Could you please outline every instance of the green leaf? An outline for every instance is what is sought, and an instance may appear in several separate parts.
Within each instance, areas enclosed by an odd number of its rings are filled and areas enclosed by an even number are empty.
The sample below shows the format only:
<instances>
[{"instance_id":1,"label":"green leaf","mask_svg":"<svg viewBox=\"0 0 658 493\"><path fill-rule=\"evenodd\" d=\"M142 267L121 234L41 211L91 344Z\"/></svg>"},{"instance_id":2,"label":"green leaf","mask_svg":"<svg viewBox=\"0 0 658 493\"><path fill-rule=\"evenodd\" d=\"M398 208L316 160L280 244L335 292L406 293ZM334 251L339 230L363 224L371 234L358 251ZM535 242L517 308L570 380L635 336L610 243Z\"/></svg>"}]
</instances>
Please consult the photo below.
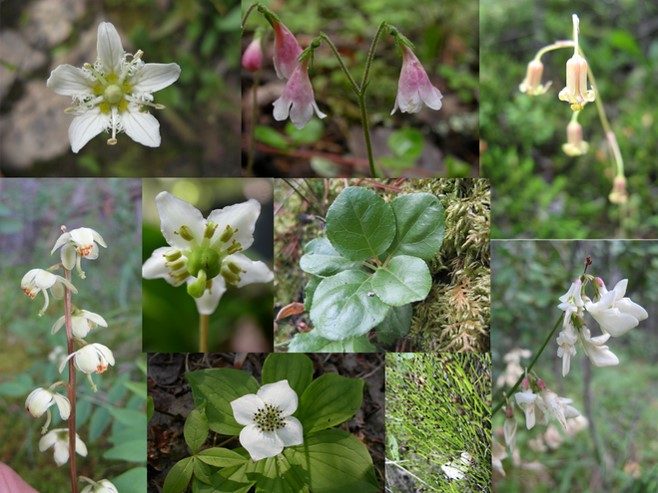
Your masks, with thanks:
<instances>
[{"instance_id":1,"label":"green leaf","mask_svg":"<svg viewBox=\"0 0 658 493\"><path fill-rule=\"evenodd\" d=\"M408 255L418 257L428 261L436 255L442 243L444 234L444 209L436 196L429 193L414 193L398 196L392 201L391 205L396 221L396 234L393 242L387 252L390 256L401 255Z\"/></svg>"},{"instance_id":2,"label":"green leaf","mask_svg":"<svg viewBox=\"0 0 658 493\"><path fill-rule=\"evenodd\" d=\"M148 395L147 402L147 421L150 421L154 413L154 401L152 397Z\"/></svg>"},{"instance_id":3,"label":"green leaf","mask_svg":"<svg viewBox=\"0 0 658 493\"><path fill-rule=\"evenodd\" d=\"M312 304L315 291L317 287L322 280L323 279L317 276L312 276L308 283L306 285L304 289L304 307L306 311L310 311Z\"/></svg>"},{"instance_id":4,"label":"green leaf","mask_svg":"<svg viewBox=\"0 0 658 493\"><path fill-rule=\"evenodd\" d=\"M165 479L163 487L163 493L181 493L186 489L192 476L194 468L194 457L187 457L176 463L170 470Z\"/></svg>"},{"instance_id":5,"label":"green leaf","mask_svg":"<svg viewBox=\"0 0 658 493\"><path fill-rule=\"evenodd\" d=\"M205 463L215 467L233 467L242 464L249 459L232 450L219 447L214 447L212 448L206 449L196 454L197 459Z\"/></svg>"},{"instance_id":6,"label":"green leaf","mask_svg":"<svg viewBox=\"0 0 658 493\"><path fill-rule=\"evenodd\" d=\"M146 456L146 442L142 439L135 440L124 441L113 447L107 450L103 453L103 457L107 459L115 459L140 463L144 461Z\"/></svg>"},{"instance_id":7,"label":"green leaf","mask_svg":"<svg viewBox=\"0 0 658 493\"><path fill-rule=\"evenodd\" d=\"M304 254L300 260L300 268L305 272L322 277L328 277L345 270L356 269L362 264L349 260L342 256L337 252L326 238L317 238L310 241L304 248Z\"/></svg>"},{"instance_id":8,"label":"green leaf","mask_svg":"<svg viewBox=\"0 0 658 493\"><path fill-rule=\"evenodd\" d=\"M131 381L124 384L128 389L136 395L144 399L146 398L147 394L147 386L145 381L139 382Z\"/></svg>"},{"instance_id":9,"label":"green leaf","mask_svg":"<svg viewBox=\"0 0 658 493\"><path fill-rule=\"evenodd\" d=\"M289 147L287 139L281 134L276 130L270 127L265 126L257 125L254 130L255 139L258 141L275 148L282 149L286 149Z\"/></svg>"},{"instance_id":10,"label":"green leaf","mask_svg":"<svg viewBox=\"0 0 658 493\"><path fill-rule=\"evenodd\" d=\"M208 420L204 408L194 408L189 414L186 419L184 426L184 436L185 440L193 455L203 446L208 436L209 430Z\"/></svg>"},{"instance_id":11,"label":"green leaf","mask_svg":"<svg viewBox=\"0 0 658 493\"><path fill-rule=\"evenodd\" d=\"M296 128L294 124L290 121L286 124L285 129L286 134L289 136L293 144L297 145L302 144L312 144L320 140L322 137L324 129L324 125L321 120L313 118L301 129Z\"/></svg>"},{"instance_id":12,"label":"green leaf","mask_svg":"<svg viewBox=\"0 0 658 493\"><path fill-rule=\"evenodd\" d=\"M371 493L379 490L371 458L365 445L351 434L342 430L334 429L314 433L307 437L303 445L296 447L289 447L284 450L284 455L289 457L290 461L299 465L308 472L308 486L313 493L341 493L348 492Z\"/></svg>"},{"instance_id":13,"label":"green leaf","mask_svg":"<svg viewBox=\"0 0 658 493\"><path fill-rule=\"evenodd\" d=\"M93 413L91 417L89 428L89 441L93 442L97 440L102 434L109 424L111 420L111 416L109 411L107 407L97 407Z\"/></svg>"},{"instance_id":14,"label":"green leaf","mask_svg":"<svg viewBox=\"0 0 658 493\"><path fill-rule=\"evenodd\" d=\"M256 493L308 493L309 489L306 485L308 481L308 475L299 464L293 463L289 460L287 456L281 454L261 461L260 470L260 476L257 481L256 488Z\"/></svg>"},{"instance_id":15,"label":"green leaf","mask_svg":"<svg viewBox=\"0 0 658 493\"><path fill-rule=\"evenodd\" d=\"M205 400L206 404L206 412L210 429L218 433L226 435L237 435L243 427L235 421L230 402L244 395L256 393L259 388L259 384L251 374L242 371L228 368L220 368L195 371L186 374L186 378L191 386L196 406L200 406Z\"/></svg>"},{"instance_id":16,"label":"green leaf","mask_svg":"<svg viewBox=\"0 0 658 493\"><path fill-rule=\"evenodd\" d=\"M403 255L392 258L386 267L380 267L372 277L372 289L383 302L393 306L400 306L425 299L429 293L432 283L432 279L426 263L422 259L415 257Z\"/></svg>"},{"instance_id":17,"label":"green leaf","mask_svg":"<svg viewBox=\"0 0 658 493\"><path fill-rule=\"evenodd\" d=\"M326 217L326 230L328 239L336 250L343 256L351 260L363 260L383 254L393 241L395 234L395 220L391 207L378 195L369 189L358 187L348 187L343 190L328 210Z\"/></svg>"},{"instance_id":18,"label":"green leaf","mask_svg":"<svg viewBox=\"0 0 658 493\"><path fill-rule=\"evenodd\" d=\"M326 373L315 380L310 384L300 398L299 405L296 415L302 423L305 436L315 431L326 429L348 420L357 412L362 403L364 382L358 379L347 378L333 373Z\"/></svg>"},{"instance_id":19,"label":"green leaf","mask_svg":"<svg viewBox=\"0 0 658 493\"><path fill-rule=\"evenodd\" d=\"M3 395L11 397L27 397L32 390L34 390L34 384L30 375L25 374L21 374L16 377L14 381L0 383L0 395Z\"/></svg>"},{"instance_id":20,"label":"green leaf","mask_svg":"<svg viewBox=\"0 0 658 493\"><path fill-rule=\"evenodd\" d=\"M411 304L407 304L402 306L392 308L388 313L385 319L376 329L377 339L384 344L391 344L408 334L411 323L413 311Z\"/></svg>"},{"instance_id":21,"label":"green leaf","mask_svg":"<svg viewBox=\"0 0 658 493\"><path fill-rule=\"evenodd\" d=\"M195 478L204 483L208 484L212 484L212 477L215 471L213 467L199 460L195 460L194 465L194 470L193 474Z\"/></svg>"},{"instance_id":22,"label":"green leaf","mask_svg":"<svg viewBox=\"0 0 658 493\"><path fill-rule=\"evenodd\" d=\"M138 424L146 424L146 417L144 412L138 410L121 408L111 407L110 406L109 410L111 414L115 419L118 422L128 426Z\"/></svg>"},{"instance_id":23,"label":"green leaf","mask_svg":"<svg viewBox=\"0 0 658 493\"><path fill-rule=\"evenodd\" d=\"M142 493L147 490L147 471L146 467L135 467L110 480L121 493Z\"/></svg>"},{"instance_id":24,"label":"green leaf","mask_svg":"<svg viewBox=\"0 0 658 493\"><path fill-rule=\"evenodd\" d=\"M274 383L284 379L287 380L292 389L300 396L313 379L313 363L307 355L298 354L270 353L263 364L261 379L262 384Z\"/></svg>"},{"instance_id":25,"label":"green leaf","mask_svg":"<svg viewBox=\"0 0 658 493\"><path fill-rule=\"evenodd\" d=\"M380 323L385 317L390 307L381 301L374 293L370 277L361 271L349 270L323 280L318 286L313 297L313 305L310 312L311 318L319 335L330 340L339 340L362 335Z\"/></svg>"},{"instance_id":26,"label":"green leaf","mask_svg":"<svg viewBox=\"0 0 658 493\"><path fill-rule=\"evenodd\" d=\"M355 353L376 352L376 347L372 345L366 335L345 339L338 341L330 341L318 335L316 330L305 333L299 333L295 335L288 348L288 354L293 353L308 353L312 352L333 353L340 353L353 352Z\"/></svg>"},{"instance_id":27,"label":"green leaf","mask_svg":"<svg viewBox=\"0 0 658 493\"><path fill-rule=\"evenodd\" d=\"M422 155L424 144L424 138L422 134L419 130L412 128L405 128L394 132L389 136L387 141L389 148L395 156L407 160L416 160Z\"/></svg>"}]
</instances>

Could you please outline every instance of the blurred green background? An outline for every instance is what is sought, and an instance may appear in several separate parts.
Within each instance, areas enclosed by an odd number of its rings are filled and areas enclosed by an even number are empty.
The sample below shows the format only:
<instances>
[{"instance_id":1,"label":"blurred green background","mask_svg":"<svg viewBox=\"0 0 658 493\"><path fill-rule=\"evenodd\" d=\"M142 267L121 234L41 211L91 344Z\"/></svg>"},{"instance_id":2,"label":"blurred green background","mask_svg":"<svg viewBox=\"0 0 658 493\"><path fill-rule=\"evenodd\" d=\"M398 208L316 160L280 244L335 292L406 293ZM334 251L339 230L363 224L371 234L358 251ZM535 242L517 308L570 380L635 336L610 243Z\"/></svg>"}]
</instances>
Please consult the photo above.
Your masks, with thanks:
<instances>
[{"instance_id":1,"label":"blurred green background","mask_svg":"<svg viewBox=\"0 0 658 493\"><path fill-rule=\"evenodd\" d=\"M535 371L551 391L574 400L573 406L592 424L572 437L566 437L555 420L549 421L564 441L560 446L538 452L537 447L552 442L546 426L539 423L528 432L521 410L516 409L518 458L503 460L507 478L494 474L494 490L509 492L642 492L655 491L658 484L658 440L655 432L658 395L656 384L658 377L658 348L655 343L658 333L658 243L638 241L527 241L509 242L493 241L492 246L492 356L494 368L494 406L501 401L503 388L498 380L505 368L504 356L514 348L529 349L533 354L520 364L526 367L562 313L557 307L560 296L567 292L571 282L582 274L585 257L591 256L593 262L587 273L603 278L609 290L621 279L628 279L627 296L647 310L649 317L622 337L610 338L606 343L621 361L618 366L604 368L592 367L580 344L571 362L571 369L566 378L562 377L562 362L557 356L556 332L535 367ZM494 415L494 438L504 444L502 431L504 412ZM601 334L597 322L586 314L585 319L594 337Z\"/></svg>"},{"instance_id":2,"label":"blurred green background","mask_svg":"<svg viewBox=\"0 0 658 493\"><path fill-rule=\"evenodd\" d=\"M244 253L253 260L262 260L271 266L273 229L272 222L272 180L263 178L187 179L143 179L143 260L148 259L156 248L167 245L160 230L160 222L154 198L160 191L167 191L197 207L205 217L213 210L254 198L260 202L262 207L254 234L254 244ZM265 352L270 351L272 346L272 285L268 283L256 283L237 289L229 289L222 297L215 313L210 316L209 337L209 348L211 352L221 350ZM175 288L162 279L142 281L143 299L144 351L187 352L198 350L198 331L199 317L194 299L188 294L185 286Z\"/></svg>"},{"instance_id":3,"label":"blurred green background","mask_svg":"<svg viewBox=\"0 0 658 493\"><path fill-rule=\"evenodd\" d=\"M238 0L184 0L174 1L138 0L83 1L10 0L0 2L0 39L4 48L0 52L0 124L1 174L12 176L240 176L239 129L240 80L239 75L240 6ZM145 63L178 63L182 70L178 82L154 95L156 102L166 105L167 109L151 111L160 122L161 147L153 149L137 144L124 134L118 135L118 145L108 147L105 134L96 137L77 154L71 153L67 133L72 117L62 111L71 104L70 98L55 94L46 87L46 81L54 68L64 62L78 67L96 61L96 33L98 24L103 21L112 22L119 32L125 50L132 53L141 48Z\"/></svg>"},{"instance_id":4,"label":"blurred green background","mask_svg":"<svg viewBox=\"0 0 658 493\"><path fill-rule=\"evenodd\" d=\"M655 237L658 227L658 190L656 186L656 156L658 152L658 98L654 85L658 77L658 3L644 0L613 0L602 2L555 0L481 0L480 7L482 100L480 110L483 175L492 180L494 204L492 233L494 238L570 238ZM613 166L594 103L587 105L580 115L585 140L590 143L589 153L576 159L565 155L561 147L566 140L566 128L572 113L568 104L558 100L557 94L565 86L565 63L572 54L568 49L549 53L543 57L544 69L543 82L554 82L547 95L532 97L519 92L518 87L525 75L527 64L540 48L557 40L572 39L571 13L580 16L580 42L595 76L601 96L624 157L630 197L623 228L620 228L619 207L609 203L608 195L612 188Z\"/></svg>"},{"instance_id":5,"label":"blurred green background","mask_svg":"<svg viewBox=\"0 0 658 493\"><path fill-rule=\"evenodd\" d=\"M323 31L330 37L356 80L360 82L370 44L380 23L387 20L416 45L415 53L425 68L431 81L443 94L443 108L438 111L424 109L418 114L390 114L394 104L402 59L391 36L386 35L380 39L371 71L371 81L366 94L376 163L390 176L477 176L478 150L478 2L471 0L329 0L317 1L295 0L262 1L274 11L297 38L304 49ZM264 60L257 91L256 134L258 143L254 170L256 174L268 176L347 176L369 174L357 99L335 57L324 43L317 51L310 74L318 106L329 116L323 120L314 117L303 130L298 130L289 122L276 122L272 116L272 104L284 89L284 81L277 78L272 65L273 32L262 15L255 10L248 19L242 42L243 51L251 40L256 29L264 27ZM252 90L255 75L243 70L243 133L249 134L252 118ZM243 13L254 2L242 0Z\"/></svg>"},{"instance_id":6,"label":"blurred green background","mask_svg":"<svg viewBox=\"0 0 658 493\"><path fill-rule=\"evenodd\" d=\"M0 181L0 249L2 256L0 267L0 336L3 342L0 354L0 461L7 463L42 493L60 493L70 488L67 464L58 469L53 459L53 449L39 452L38 443L45 416L37 420L24 410L25 397L36 387L49 385L66 376L56 372L59 359L66 351L66 337L63 329L54 335L50 334L51 325L64 313L63 302L50 296L50 306L42 318L37 315L45 300L41 293L33 302L21 292L21 279L29 269L47 268L60 261L59 250L51 257L50 250L61 233L60 226L65 224L69 230L83 226L97 230L106 241L108 249L100 248L99 259L81 261L87 279L81 280L74 271L72 281L80 293L72 295L75 306L101 314L108 323L108 328L95 328L86 338L86 342L97 342L108 346L114 353L116 364L101 375L92 375L99 391L93 393L86 379L78 372L77 429L89 452L87 457L78 457L78 473L95 479L108 478L123 492L143 493L146 483L146 433L145 424L146 374L145 357L141 355L141 294L139 283L141 224L140 203L141 189L139 180L113 179L5 179ZM52 429L66 426L59 418L58 411L53 411Z\"/></svg>"}]
</instances>

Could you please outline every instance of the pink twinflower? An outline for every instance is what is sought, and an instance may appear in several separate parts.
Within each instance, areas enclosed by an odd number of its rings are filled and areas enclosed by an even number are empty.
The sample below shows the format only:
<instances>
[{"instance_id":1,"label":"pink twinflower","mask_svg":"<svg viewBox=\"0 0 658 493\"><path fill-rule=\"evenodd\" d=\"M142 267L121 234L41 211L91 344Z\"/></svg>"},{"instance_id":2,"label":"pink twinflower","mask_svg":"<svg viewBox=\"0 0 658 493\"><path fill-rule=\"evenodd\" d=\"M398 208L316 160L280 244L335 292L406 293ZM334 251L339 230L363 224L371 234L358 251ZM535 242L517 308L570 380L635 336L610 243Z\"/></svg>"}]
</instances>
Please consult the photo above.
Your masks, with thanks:
<instances>
[{"instance_id":1,"label":"pink twinflower","mask_svg":"<svg viewBox=\"0 0 658 493\"><path fill-rule=\"evenodd\" d=\"M416 113L420 111L423 103L432 109L439 110L442 105L442 94L431 82L425 70L420 62L411 49L407 45L402 45L403 62L398 85L398 90L394 107L391 114L394 114L399 108L401 112Z\"/></svg>"},{"instance_id":2,"label":"pink twinflower","mask_svg":"<svg viewBox=\"0 0 658 493\"><path fill-rule=\"evenodd\" d=\"M261 68L262 64L263 55L260 38L254 38L248 46L243 55L241 61L242 67L247 70L251 72L255 72Z\"/></svg>"},{"instance_id":3,"label":"pink twinflower","mask_svg":"<svg viewBox=\"0 0 658 493\"><path fill-rule=\"evenodd\" d=\"M293 34L289 31L287 27L277 20L271 21L275 32L275 44L273 60L275 69L278 77L283 79L287 79L291 78L298 63L298 58L302 51L301 47Z\"/></svg>"},{"instance_id":4,"label":"pink twinflower","mask_svg":"<svg viewBox=\"0 0 658 493\"><path fill-rule=\"evenodd\" d=\"M294 125L299 129L303 128L310 120L314 112L319 118L323 119L327 116L320 111L315 101L313 89L308 74L308 61L304 60L298 64L288 80L281 96L273 104L274 108L273 113L275 120L282 121L289 117Z\"/></svg>"}]
</instances>

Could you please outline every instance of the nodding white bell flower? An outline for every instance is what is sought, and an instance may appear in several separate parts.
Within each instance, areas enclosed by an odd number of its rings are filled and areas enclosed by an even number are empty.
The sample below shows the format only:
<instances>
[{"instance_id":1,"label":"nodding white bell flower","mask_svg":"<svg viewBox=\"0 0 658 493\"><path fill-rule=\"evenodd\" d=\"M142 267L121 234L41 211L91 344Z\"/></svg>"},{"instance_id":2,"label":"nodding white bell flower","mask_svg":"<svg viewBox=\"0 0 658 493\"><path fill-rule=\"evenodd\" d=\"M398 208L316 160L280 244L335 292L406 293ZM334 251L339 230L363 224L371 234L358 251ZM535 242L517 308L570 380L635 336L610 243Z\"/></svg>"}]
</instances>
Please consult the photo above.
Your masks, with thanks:
<instances>
[{"instance_id":1,"label":"nodding white bell flower","mask_svg":"<svg viewBox=\"0 0 658 493\"><path fill-rule=\"evenodd\" d=\"M101 315L82 309L76 309L72 312L71 319L73 336L80 338L84 338L93 329L98 326L107 327L107 323ZM52 334L58 332L65 323L65 316L61 316L53 325L51 331Z\"/></svg>"},{"instance_id":2,"label":"nodding white bell flower","mask_svg":"<svg viewBox=\"0 0 658 493\"><path fill-rule=\"evenodd\" d=\"M54 448L54 458L57 465L60 466L66 463L69 459L69 434L67 429L60 428L58 429L54 429L45 434L39 441L39 450L42 452L52 447ZM87 448L85 444L76 433L75 442L75 452L84 457L87 456Z\"/></svg>"},{"instance_id":3,"label":"nodding white bell flower","mask_svg":"<svg viewBox=\"0 0 658 493\"><path fill-rule=\"evenodd\" d=\"M60 364L59 371L62 372L69 359L73 358L74 364L76 368L84 373L89 375L93 373L101 374L107 370L108 366L114 366L115 360L112 351L104 345L97 343L92 343L84 346L78 350L72 353Z\"/></svg>"},{"instance_id":4,"label":"nodding white bell flower","mask_svg":"<svg viewBox=\"0 0 658 493\"><path fill-rule=\"evenodd\" d=\"M240 442L254 461L276 456L282 452L285 447L303 444L303 430L301 422L292 415L296 410L298 405L298 397L296 393L290 386L287 380L282 380L277 382L263 385L256 394L248 394L230 402L235 420L240 424L245 426L241 431L239 437Z\"/></svg>"},{"instance_id":5,"label":"nodding white bell flower","mask_svg":"<svg viewBox=\"0 0 658 493\"><path fill-rule=\"evenodd\" d=\"M305 59L297 65L287 82L281 95L273 104L273 116L276 121L284 121L289 117L294 126L299 129L303 128L311 119L314 113L321 119L324 119L327 115L321 112L315 100L313 89L308 73L308 60Z\"/></svg>"},{"instance_id":6,"label":"nodding white bell flower","mask_svg":"<svg viewBox=\"0 0 658 493\"><path fill-rule=\"evenodd\" d=\"M70 403L67 397L61 395L49 389L45 389L40 387L32 391L28 396L25 403L25 408L33 417L38 418L42 416L52 405L57 405L60 415L63 420L67 420L69 418L71 407Z\"/></svg>"},{"instance_id":7,"label":"nodding white bell flower","mask_svg":"<svg viewBox=\"0 0 658 493\"><path fill-rule=\"evenodd\" d=\"M398 89L394 107L390 115L395 113L398 109L403 113L418 113L422 108L423 104L434 110L439 110L442 106L442 94L431 82L424 68L409 46L401 42L403 62L398 84Z\"/></svg>"},{"instance_id":8,"label":"nodding white bell flower","mask_svg":"<svg viewBox=\"0 0 658 493\"><path fill-rule=\"evenodd\" d=\"M533 59L528 65L526 75L523 81L519 86L519 90L524 93L526 93L531 96L536 96L544 94L551 85L551 81L544 85L541 84L542 75L543 75L544 66L540 59Z\"/></svg>"},{"instance_id":9,"label":"nodding white bell flower","mask_svg":"<svg viewBox=\"0 0 658 493\"><path fill-rule=\"evenodd\" d=\"M624 296L627 288L628 280L624 279L618 282L612 291L608 291L603 280L595 277L594 281L598 286L598 291L600 298L595 302L588 301L585 306L590 315L599 323L601 329L604 333L614 337L619 337L638 325L640 321L644 320L648 318L648 314L644 308L630 300L630 298Z\"/></svg>"},{"instance_id":10,"label":"nodding white bell flower","mask_svg":"<svg viewBox=\"0 0 658 493\"><path fill-rule=\"evenodd\" d=\"M80 477L80 479L89 483L80 493L118 493L118 489L107 479L103 479L97 482L85 477Z\"/></svg>"},{"instance_id":11,"label":"nodding white bell flower","mask_svg":"<svg viewBox=\"0 0 658 493\"><path fill-rule=\"evenodd\" d=\"M562 101L570 103L573 111L581 111L587 103L595 101L596 96L594 90L587 90L588 66L587 61L580 55L579 50L578 38L579 30L579 19L577 15L572 14L574 45L574 55L567 61L566 68L566 87L560 91L558 98Z\"/></svg>"},{"instance_id":12,"label":"nodding white bell flower","mask_svg":"<svg viewBox=\"0 0 658 493\"><path fill-rule=\"evenodd\" d=\"M85 278L84 272L82 271L80 263L82 258L93 260L98 258L99 254L99 250L98 245L107 248L105 241L100 234L91 228L82 227L68 231L64 231L57 240L51 251L51 256L57 249L61 248L61 259L62 263L67 270L71 270L76 266L81 278Z\"/></svg>"},{"instance_id":13,"label":"nodding white bell flower","mask_svg":"<svg viewBox=\"0 0 658 493\"><path fill-rule=\"evenodd\" d=\"M167 192L157 194L156 203L161 222L161 231L169 246L156 249L143 265L142 274L145 279L164 279L174 287L187 283L187 292L194 297L200 314L208 315L213 313L228 286L241 287L249 284L273 281L273 274L263 262L251 260L241 252L253 244L255 225L261 210L260 203L253 199L212 211L205 220L199 209Z\"/></svg>"},{"instance_id":14,"label":"nodding white bell flower","mask_svg":"<svg viewBox=\"0 0 658 493\"><path fill-rule=\"evenodd\" d=\"M72 97L74 106L66 111L76 115L69 128L69 137L72 150L75 154L94 137L104 131L112 132L107 144L112 145L117 143L116 135L123 131L136 142L149 147L159 147L161 142L158 120L148 112L148 108L163 109L163 105L153 103L153 93L171 85L179 78L180 68L176 63L162 64L151 63L145 64L142 60L143 51L138 51L133 55L124 51L119 34L111 23L103 22L98 25L97 50L97 61L92 65L87 63L80 69L67 64L58 66L51 74L46 85L58 94Z\"/></svg>"},{"instance_id":15,"label":"nodding white bell flower","mask_svg":"<svg viewBox=\"0 0 658 493\"><path fill-rule=\"evenodd\" d=\"M71 282L60 276L42 269L32 269L25 274L21 281L21 288L26 295L33 299L41 292L43 292L45 299L44 305L40 311L38 316L42 316L49 306L49 298L47 290L50 289L55 298L60 299L64 297L64 287L68 288L73 294L78 292Z\"/></svg>"}]
</instances>

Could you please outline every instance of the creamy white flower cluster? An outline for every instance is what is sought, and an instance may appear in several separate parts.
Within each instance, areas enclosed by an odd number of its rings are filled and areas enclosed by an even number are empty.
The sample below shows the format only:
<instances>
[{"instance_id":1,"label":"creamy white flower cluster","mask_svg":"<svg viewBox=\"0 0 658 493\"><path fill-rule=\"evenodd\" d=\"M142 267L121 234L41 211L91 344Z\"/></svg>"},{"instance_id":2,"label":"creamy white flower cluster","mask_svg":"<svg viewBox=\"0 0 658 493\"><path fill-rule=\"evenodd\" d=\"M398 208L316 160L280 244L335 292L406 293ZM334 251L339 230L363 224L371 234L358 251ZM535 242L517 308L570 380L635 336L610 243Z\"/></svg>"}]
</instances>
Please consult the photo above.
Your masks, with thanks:
<instances>
[{"instance_id":1,"label":"creamy white flower cluster","mask_svg":"<svg viewBox=\"0 0 658 493\"><path fill-rule=\"evenodd\" d=\"M557 307L565 312L562 329L557 338L558 348L557 354L562 360L562 373L564 377L569 373L571 357L576 355L576 346L579 340L585 353L593 364L599 367L614 366L619 364L619 359L605 344L610 337L618 337L638 326L640 321L647 319L648 315L645 309L625 296L628 280L624 279L618 282L612 291L608 291L603 280L598 277L585 276L585 281L590 281L594 291L594 301L585 295L585 284L579 279L574 281L567 292L559 298L561 302ZM584 318L585 311L589 313L598 323L603 334L593 338Z\"/></svg>"}]
</instances>

